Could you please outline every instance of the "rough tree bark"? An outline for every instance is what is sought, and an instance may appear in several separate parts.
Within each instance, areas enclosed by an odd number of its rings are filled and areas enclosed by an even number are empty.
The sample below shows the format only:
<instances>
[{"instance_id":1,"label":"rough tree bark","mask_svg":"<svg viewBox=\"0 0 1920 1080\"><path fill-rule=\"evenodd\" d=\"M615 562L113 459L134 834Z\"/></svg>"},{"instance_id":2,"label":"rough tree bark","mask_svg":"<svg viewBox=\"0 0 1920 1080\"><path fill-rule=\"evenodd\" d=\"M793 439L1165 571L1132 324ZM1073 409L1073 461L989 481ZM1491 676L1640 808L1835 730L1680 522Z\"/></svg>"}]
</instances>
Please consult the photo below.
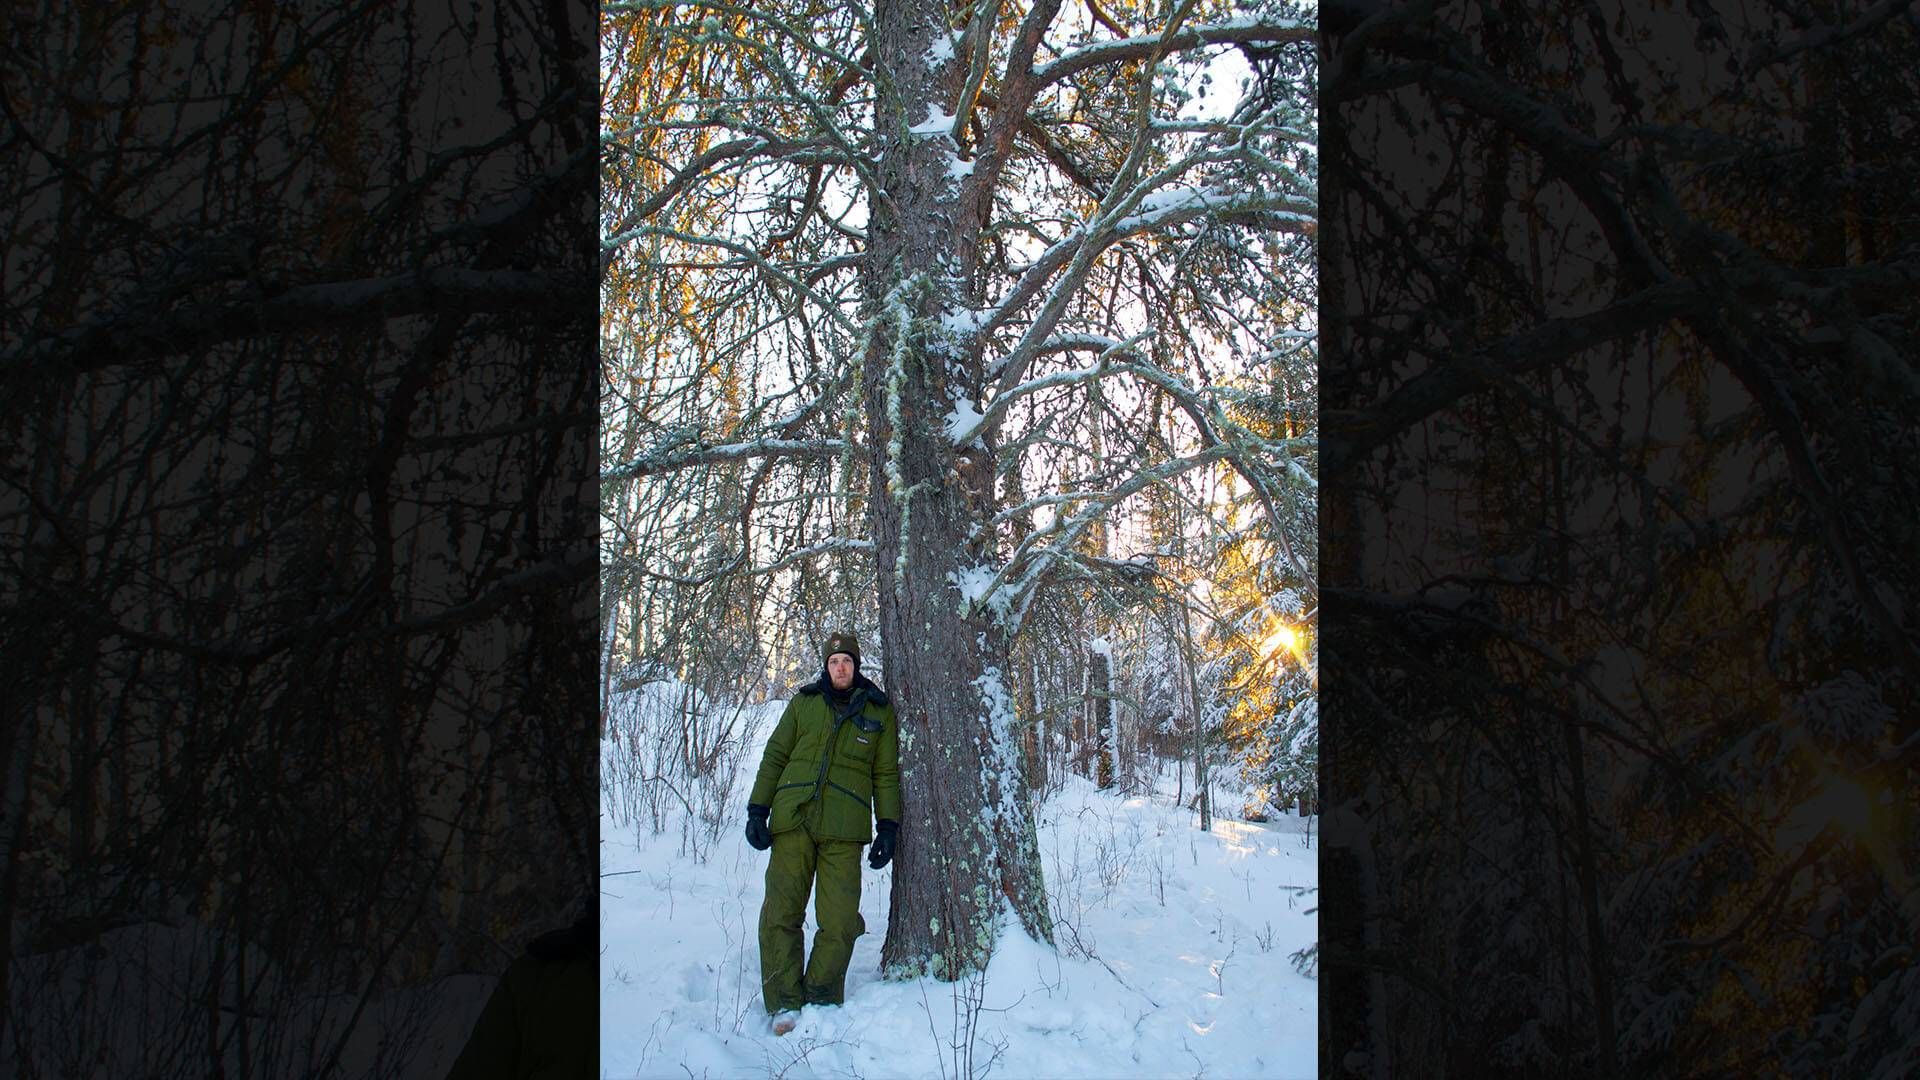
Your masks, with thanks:
<instances>
[{"instance_id":1,"label":"rough tree bark","mask_svg":"<svg viewBox=\"0 0 1920 1080\"><path fill-rule=\"evenodd\" d=\"M998 173L991 144L980 149L972 185L946 180L955 145L949 135L910 132L957 98L966 70L963 57L935 66L927 61L934 34L946 30L929 8L895 2L878 5L873 42L882 117L879 164L868 236L866 301L873 327L862 370L875 498L871 505L884 653L883 676L901 724L901 771L905 817L892 877L891 917L882 955L883 971L900 978L927 972L949 979L984 966L996 942L1000 911L1009 903L1027 934L1051 942L1035 827L1022 780L1021 748L1005 683L1010 645L991 611L974 610L954 586L959 571L987 560L994 500L993 445L958 454L946 438L944 418L962 396L976 401L985 381L980 359L962 360L939 316L980 300L969 277L990 199L966 197ZM1041 3L1019 45L1028 55L1057 3Z\"/></svg>"}]
</instances>

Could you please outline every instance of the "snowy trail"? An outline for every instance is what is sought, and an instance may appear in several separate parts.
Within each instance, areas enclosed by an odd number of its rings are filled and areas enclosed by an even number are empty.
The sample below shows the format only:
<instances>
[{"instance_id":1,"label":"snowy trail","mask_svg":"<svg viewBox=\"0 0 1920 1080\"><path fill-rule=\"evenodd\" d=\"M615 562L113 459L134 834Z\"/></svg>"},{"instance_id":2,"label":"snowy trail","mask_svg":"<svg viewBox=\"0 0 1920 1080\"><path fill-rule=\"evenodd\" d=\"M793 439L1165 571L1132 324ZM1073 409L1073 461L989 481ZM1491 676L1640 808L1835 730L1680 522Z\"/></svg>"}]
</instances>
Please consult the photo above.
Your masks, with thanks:
<instances>
[{"instance_id":1,"label":"snowy trail","mask_svg":"<svg viewBox=\"0 0 1920 1080\"><path fill-rule=\"evenodd\" d=\"M1317 895L1300 891L1317 884L1317 835L1306 845L1301 820L1287 815L1267 825L1217 819L1209 835L1165 794L1152 801L1103 793L1076 776L1039 813L1039 833L1048 886L1058 918L1056 950L1034 944L1016 929L1005 933L984 980L970 1073L1002 1077L1308 1077L1316 1074L1316 983L1296 971L1288 956L1315 938ZM603 816L602 1074L606 1077L953 1077L966 1075L964 982L883 982L877 975L890 871L863 871L862 910L869 930L856 944L843 1008L807 1008L795 1033L771 1036L759 996L756 928L765 862L730 822L703 865L679 853L679 834L613 827Z\"/></svg>"}]
</instances>

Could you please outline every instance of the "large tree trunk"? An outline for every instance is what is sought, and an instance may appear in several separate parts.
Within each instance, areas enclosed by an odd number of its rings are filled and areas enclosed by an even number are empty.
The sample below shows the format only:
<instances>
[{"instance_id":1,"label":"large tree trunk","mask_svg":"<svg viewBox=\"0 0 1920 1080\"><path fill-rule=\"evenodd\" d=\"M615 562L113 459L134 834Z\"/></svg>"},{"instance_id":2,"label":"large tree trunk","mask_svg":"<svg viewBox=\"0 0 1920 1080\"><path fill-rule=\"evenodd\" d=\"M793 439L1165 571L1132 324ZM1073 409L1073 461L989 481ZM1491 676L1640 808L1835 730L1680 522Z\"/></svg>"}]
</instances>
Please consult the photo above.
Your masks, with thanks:
<instances>
[{"instance_id":1,"label":"large tree trunk","mask_svg":"<svg viewBox=\"0 0 1920 1080\"><path fill-rule=\"evenodd\" d=\"M1034 938L1051 941L1032 813L1024 783L1018 730L1006 684L1008 641L993 612L970 609L954 585L956 572L991 560L993 530L973 527L990 519L995 500L992 446L957 455L946 436L945 418L959 398L977 399L984 377L977 358L963 361L940 317L971 301L966 271L973 263L979 208L962 208L961 187L948 175L954 145L948 137L907 132L956 100L964 70L953 62L931 71L926 56L940 20L920 6L885 2L876 13L875 46L883 137L864 274L873 333L862 362L874 499L870 505L878 581L884 681L899 717L904 817L892 878L891 915L881 966L892 977L930 973L949 979L986 966L1005 899Z\"/></svg>"}]
</instances>

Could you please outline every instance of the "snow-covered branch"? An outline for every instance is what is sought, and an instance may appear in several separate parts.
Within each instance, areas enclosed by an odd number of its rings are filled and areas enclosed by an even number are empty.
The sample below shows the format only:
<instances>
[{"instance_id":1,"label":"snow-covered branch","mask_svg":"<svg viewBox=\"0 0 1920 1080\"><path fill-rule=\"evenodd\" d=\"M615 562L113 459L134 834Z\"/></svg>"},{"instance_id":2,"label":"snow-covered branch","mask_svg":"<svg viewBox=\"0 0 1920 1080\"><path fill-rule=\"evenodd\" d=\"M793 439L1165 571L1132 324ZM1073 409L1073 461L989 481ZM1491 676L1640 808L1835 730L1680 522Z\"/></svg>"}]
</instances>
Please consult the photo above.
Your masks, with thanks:
<instances>
[{"instance_id":1,"label":"snow-covered branch","mask_svg":"<svg viewBox=\"0 0 1920 1080\"><path fill-rule=\"evenodd\" d=\"M640 235L656 235L694 245L716 247L733 253L775 279L791 287L814 302L822 313L851 331L858 332L859 326L840 310L839 305L821 295L806 281L799 279L787 270L775 265L752 247L723 237L696 235L673 229L642 224L627 232L603 241L603 249L620 244Z\"/></svg>"},{"instance_id":2,"label":"snow-covered branch","mask_svg":"<svg viewBox=\"0 0 1920 1080\"><path fill-rule=\"evenodd\" d=\"M1032 511L1040 508L1080 502L1103 497L1106 493L1103 489L1089 489L1058 492L1029 499L998 511L992 520L997 525L1015 520Z\"/></svg>"},{"instance_id":3,"label":"snow-covered branch","mask_svg":"<svg viewBox=\"0 0 1920 1080\"><path fill-rule=\"evenodd\" d=\"M1004 613L1036 587L1055 558L1053 549L1070 546L1093 522L1101 519L1116 505L1149 486L1198 467L1226 459L1240 448L1223 443L1202 449L1197 453L1139 470L1120 485L1087 500L1088 506L1071 516L1057 516L1046 526L1027 535L999 568L977 574L963 587L963 597L970 611L986 605Z\"/></svg>"},{"instance_id":4,"label":"snow-covered branch","mask_svg":"<svg viewBox=\"0 0 1920 1080\"><path fill-rule=\"evenodd\" d=\"M979 341L1012 320L1036 294L1053 282L1049 298L1021 341L995 365L1000 380L996 394L1007 394L1020 380L1029 361L1051 349L1053 329L1102 253L1127 237L1170 228L1207 216L1227 219L1258 215L1262 224L1310 234L1315 228L1315 206L1309 199L1283 191L1229 194L1206 188L1186 188L1168 191L1162 199L1138 198L1145 207L1133 206L1125 216L1100 215L1046 250L1026 271L1002 301L985 315L977 335Z\"/></svg>"},{"instance_id":5,"label":"snow-covered branch","mask_svg":"<svg viewBox=\"0 0 1920 1080\"><path fill-rule=\"evenodd\" d=\"M732 15L758 25L778 29L785 39L801 50L831 61L848 70L858 70L859 64L853 58L828 48L823 42L818 26L810 22L798 24L777 17L774 8L766 5L746 6L703 0L699 7L703 11ZM602 15L653 10L672 13L686 8L685 0L608 0L598 8ZM721 41L752 46L762 45L763 41L721 32L718 20L710 24L692 24L688 31L710 43ZM858 3L837 3L834 10L852 14L863 27L871 25L871 12Z\"/></svg>"},{"instance_id":6,"label":"snow-covered branch","mask_svg":"<svg viewBox=\"0 0 1920 1080\"><path fill-rule=\"evenodd\" d=\"M1034 70L1034 79L1043 87L1094 67L1150 57L1158 52L1181 51L1214 44L1278 44L1292 42L1312 43L1317 30L1312 24L1301 20L1264 20L1248 17L1184 28L1171 35L1155 33L1102 42L1071 51Z\"/></svg>"},{"instance_id":7,"label":"snow-covered branch","mask_svg":"<svg viewBox=\"0 0 1920 1080\"><path fill-rule=\"evenodd\" d=\"M801 440L761 439L713 446L697 446L651 453L604 470L600 475L603 482L616 481L669 472L691 467L745 459L794 457L803 458L833 458L849 448L849 443L838 439Z\"/></svg>"},{"instance_id":8,"label":"snow-covered branch","mask_svg":"<svg viewBox=\"0 0 1920 1080\"><path fill-rule=\"evenodd\" d=\"M965 34L961 44L969 57L968 73L955 113L953 124L949 134L956 145L962 145L964 131L980 93L991 55L991 32L997 21L1005 0L991 0L977 4L977 11Z\"/></svg>"},{"instance_id":9,"label":"snow-covered branch","mask_svg":"<svg viewBox=\"0 0 1920 1080\"><path fill-rule=\"evenodd\" d=\"M772 563L753 572L757 577L776 573L796 563L822 555L873 551L874 545L870 539L843 537L833 537L786 554Z\"/></svg>"},{"instance_id":10,"label":"snow-covered branch","mask_svg":"<svg viewBox=\"0 0 1920 1080\"><path fill-rule=\"evenodd\" d=\"M1312 207L1302 207L1300 197L1282 192L1227 196L1205 189L1185 189L1148 202L1145 195L1137 193L1100 214L1079 234L1080 243L1067 270L1053 285L1050 296L1021 339L997 364L996 398L1009 393L1021 382L1028 364L1041 353L1059 348L1051 334L1090 271L1099 252L1126 236L1178 224L1208 214L1227 214L1266 210L1282 212L1297 218L1306 232L1312 221ZM1013 309L1039 288L1049 261L1045 255L988 321L989 329L1010 318ZM1063 241L1047 254L1069 246L1072 241Z\"/></svg>"},{"instance_id":11,"label":"snow-covered branch","mask_svg":"<svg viewBox=\"0 0 1920 1080\"><path fill-rule=\"evenodd\" d=\"M608 231L611 237L618 238L656 213L676 196L718 163L739 158L754 158L769 150L771 146L764 140L753 138L740 138L709 148L682 167L663 185L633 208L619 223ZM615 238L601 243L603 261L619 246Z\"/></svg>"},{"instance_id":12,"label":"snow-covered branch","mask_svg":"<svg viewBox=\"0 0 1920 1080\"><path fill-rule=\"evenodd\" d=\"M1055 245L1031 267L985 322L982 337L1006 322L1044 287L1052 287L1048 297L1016 346L999 363L997 393L1004 393L1023 379L1026 366L1046 342L1104 251L1125 237L1170 228L1207 215L1225 219L1254 216L1265 227L1311 234L1315 229L1316 207L1310 194L1282 189L1234 193L1210 186L1174 186L1179 178L1201 165L1245 158L1244 139L1230 144L1209 145L1134 183L1132 173L1143 158L1146 135L1142 132L1108 195L1085 225Z\"/></svg>"},{"instance_id":13,"label":"snow-covered branch","mask_svg":"<svg viewBox=\"0 0 1920 1080\"><path fill-rule=\"evenodd\" d=\"M1100 355L1095 364L1087 368L1052 373L1026 382L998 394L987 411L953 438L955 446L968 446L985 433L996 429L1013 403L1026 396L1053 387L1094 380L1119 370L1106 365L1109 357L1131 351L1148 335L1148 331L1124 341L1091 335L1074 335L1068 340L1057 339L1049 344L1045 351L1059 351L1076 348L1100 348Z\"/></svg>"}]
</instances>

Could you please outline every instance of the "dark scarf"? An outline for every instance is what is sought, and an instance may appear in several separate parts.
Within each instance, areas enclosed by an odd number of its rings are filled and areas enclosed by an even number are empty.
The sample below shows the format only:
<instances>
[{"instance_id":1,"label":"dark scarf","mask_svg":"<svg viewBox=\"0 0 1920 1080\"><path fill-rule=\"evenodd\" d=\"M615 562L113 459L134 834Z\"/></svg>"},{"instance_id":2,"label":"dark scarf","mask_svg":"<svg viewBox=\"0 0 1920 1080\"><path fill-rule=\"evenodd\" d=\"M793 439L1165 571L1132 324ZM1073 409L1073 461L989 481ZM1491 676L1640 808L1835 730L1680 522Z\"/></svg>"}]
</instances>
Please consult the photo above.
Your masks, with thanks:
<instances>
[{"instance_id":1,"label":"dark scarf","mask_svg":"<svg viewBox=\"0 0 1920 1080\"><path fill-rule=\"evenodd\" d=\"M816 681L800 688L798 694L822 694L836 715L844 714L849 711L855 691L865 690L865 700L881 706L887 705L889 700L885 692L856 668L853 680L847 691L834 690L830 676L824 668Z\"/></svg>"}]
</instances>

